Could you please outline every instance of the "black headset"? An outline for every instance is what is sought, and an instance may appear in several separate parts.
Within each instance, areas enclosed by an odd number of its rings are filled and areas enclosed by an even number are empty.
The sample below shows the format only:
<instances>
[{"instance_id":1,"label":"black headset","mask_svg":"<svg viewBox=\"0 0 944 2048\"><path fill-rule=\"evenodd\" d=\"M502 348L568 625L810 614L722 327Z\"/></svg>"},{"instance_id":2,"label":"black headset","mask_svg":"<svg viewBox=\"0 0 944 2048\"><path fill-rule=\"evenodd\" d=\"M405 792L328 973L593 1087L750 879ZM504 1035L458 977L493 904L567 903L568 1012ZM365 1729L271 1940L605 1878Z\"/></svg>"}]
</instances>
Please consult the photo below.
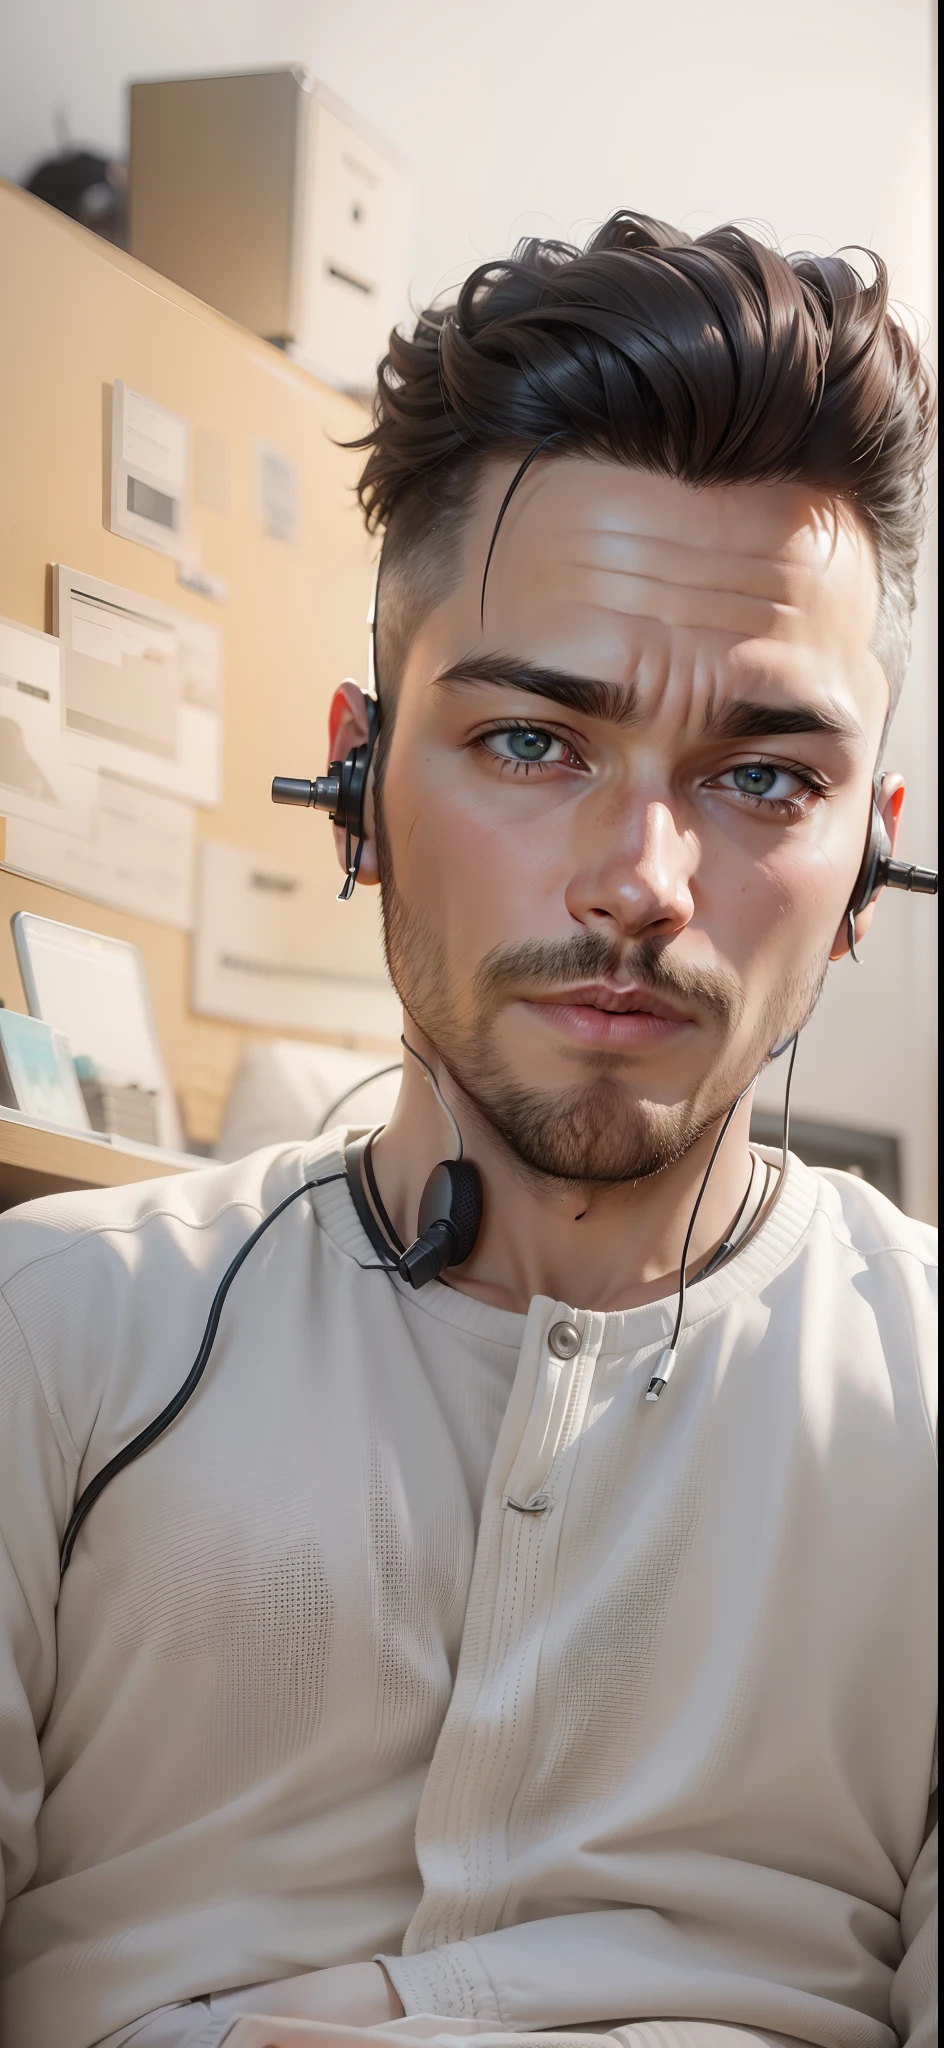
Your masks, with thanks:
<instances>
[{"instance_id":1,"label":"black headset","mask_svg":"<svg viewBox=\"0 0 944 2048\"><path fill-rule=\"evenodd\" d=\"M440 1162L427 1179L419 1205L416 1239L405 1247L383 1203L373 1166L372 1151L376 1130L352 1142L345 1150L345 1172L352 1201L366 1235L387 1270L394 1271L415 1289L439 1278L445 1268L461 1265L472 1254L481 1226L483 1207L482 1178L476 1166L462 1157ZM369 1203L363 1187L365 1180L371 1197Z\"/></svg>"},{"instance_id":2,"label":"black headset","mask_svg":"<svg viewBox=\"0 0 944 2048\"><path fill-rule=\"evenodd\" d=\"M931 895L938 894L938 873L934 870L893 860L888 835L873 793L869 832L860 868L845 915L849 952L856 962L859 957L855 950L855 919L872 903L884 887Z\"/></svg>"},{"instance_id":3,"label":"black headset","mask_svg":"<svg viewBox=\"0 0 944 2048\"><path fill-rule=\"evenodd\" d=\"M375 698L365 697L368 722L368 741L351 749L343 760L330 761L326 775L312 780L276 776L272 782L271 799L274 803L327 811L332 822L345 831L345 879L337 900L346 902L352 894L357 878L364 840L364 814L367 780L379 727L379 704Z\"/></svg>"}]
</instances>

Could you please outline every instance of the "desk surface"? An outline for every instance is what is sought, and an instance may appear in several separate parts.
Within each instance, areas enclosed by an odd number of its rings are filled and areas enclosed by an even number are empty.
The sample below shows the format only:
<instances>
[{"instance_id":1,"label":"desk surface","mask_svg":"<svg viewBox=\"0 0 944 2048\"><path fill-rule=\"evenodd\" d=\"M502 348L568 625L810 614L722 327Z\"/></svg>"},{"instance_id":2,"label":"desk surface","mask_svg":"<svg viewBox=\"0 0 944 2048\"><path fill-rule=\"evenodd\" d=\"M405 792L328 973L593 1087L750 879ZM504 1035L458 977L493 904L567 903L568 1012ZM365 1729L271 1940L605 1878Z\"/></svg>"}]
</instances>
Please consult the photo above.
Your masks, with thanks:
<instances>
[{"instance_id":1,"label":"desk surface","mask_svg":"<svg viewBox=\"0 0 944 2048\"><path fill-rule=\"evenodd\" d=\"M35 1123L13 1111L0 1109L0 1210L45 1194L85 1188L117 1186L196 1169L208 1162L199 1157L168 1152L89 1134L72 1133L54 1125Z\"/></svg>"}]
</instances>

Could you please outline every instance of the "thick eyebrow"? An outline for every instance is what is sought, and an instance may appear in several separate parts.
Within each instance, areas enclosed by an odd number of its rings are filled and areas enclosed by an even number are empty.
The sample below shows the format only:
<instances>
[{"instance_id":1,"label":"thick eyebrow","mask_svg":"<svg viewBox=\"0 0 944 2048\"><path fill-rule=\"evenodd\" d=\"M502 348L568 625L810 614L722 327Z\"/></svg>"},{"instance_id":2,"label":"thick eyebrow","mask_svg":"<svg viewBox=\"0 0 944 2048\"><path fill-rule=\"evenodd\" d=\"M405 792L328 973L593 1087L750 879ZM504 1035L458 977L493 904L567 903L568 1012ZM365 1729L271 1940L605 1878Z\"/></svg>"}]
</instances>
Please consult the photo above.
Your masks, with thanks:
<instances>
[{"instance_id":1,"label":"thick eyebrow","mask_svg":"<svg viewBox=\"0 0 944 2048\"><path fill-rule=\"evenodd\" d=\"M617 685L499 655L475 655L469 654L432 679L435 688L457 688L467 684L485 684L539 696L579 713L610 724L628 725L638 717L638 692L635 684Z\"/></svg>"},{"instance_id":2,"label":"thick eyebrow","mask_svg":"<svg viewBox=\"0 0 944 2048\"><path fill-rule=\"evenodd\" d=\"M715 712L710 707L705 722L705 734L715 740L745 740L815 733L863 745L865 737L860 724L831 699L827 706L795 703L791 705L736 699L730 700Z\"/></svg>"},{"instance_id":3,"label":"thick eyebrow","mask_svg":"<svg viewBox=\"0 0 944 2048\"><path fill-rule=\"evenodd\" d=\"M434 687L459 688L465 684L484 684L535 695L602 722L622 726L632 725L641 716L637 683L618 685L500 655L468 654L433 679ZM866 737L858 723L831 699L827 706L735 699L715 711L710 706L704 724L705 735L717 741L750 740L816 733L861 745Z\"/></svg>"}]
</instances>

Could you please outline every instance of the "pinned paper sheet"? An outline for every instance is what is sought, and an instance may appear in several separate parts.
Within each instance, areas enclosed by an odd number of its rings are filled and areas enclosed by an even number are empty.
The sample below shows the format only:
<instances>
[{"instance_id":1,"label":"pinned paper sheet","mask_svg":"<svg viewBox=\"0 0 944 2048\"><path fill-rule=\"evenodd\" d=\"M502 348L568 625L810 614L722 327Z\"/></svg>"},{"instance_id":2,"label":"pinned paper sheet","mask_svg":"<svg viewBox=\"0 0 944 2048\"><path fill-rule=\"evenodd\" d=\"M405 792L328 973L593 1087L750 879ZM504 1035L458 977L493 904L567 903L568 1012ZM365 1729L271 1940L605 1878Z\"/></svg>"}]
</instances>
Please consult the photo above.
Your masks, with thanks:
<instances>
[{"instance_id":1,"label":"pinned paper sheet","mask_svg":"<svg viewBox=\"0 0 944 2048\"><path fill-rule=\"evenodd\" d=\"M72 757L60 696L60 648L58 640L12 621L0 620L0 808L7 820L5 864L39 880L182 929L192 927L194 815L191 805L143 788L105 770L78 764Z\"/></svg>"},{"instance_id":2,"label":"pinned paper sheet","mask_svg":"<svg viewBox=\"0 0 944 2048\"><path fill-rule=\"evenodd\" d=\"M257 493L259 514L264 531L271 537L293 545L297 542L299 522L298 499L298 468L295 462L267 442L258 441L256 445Z\"/></svg>"},{"instance_id":3,"label":"pinned paper sheet","mask_svg":"<svg viewBox=\"0 0 944 2048\"><path fill-rule=\"evenodd\" d=\"M11 816L8 821L6 865L68 891L186 931L193 924L193 868L195 825L193 808L103 772L86 777L92 794L89 836Z\"/></svg>"},{"instance_id":4,"label":"pinned paper sheet","mask_svg":"<svg viewBox=\"0 0 944 2048\"><path fill-rule=\"evenodd\" d=\"M189 429L187 420L116 380L112 388L112 424L110 530L174 558L181 558L187 547L187 501L189 453Z\"/></svg>"},{"instance_id":5,"label":"pinned paper sheet","mask_svg":"<svg viewBox=\"0 0 944 2048\"><path fill-rule=\"evenodd\" d=\"M62 713L69 757L77 766L108 771L187 802L216 807L221 801L222 717L222 639L217 626L145 596L59 565L54 572L54 622L61 642Z\"/></svg>"},{"instance_id":6,"label":"pinned paper sheet","mask_svg":"<svg viewBox=\"0 0 944 2048\"><path fill-rule=\"evenodd\" d=\"M396 1042L401 1028L399 1002L387 978L376 930L364 934L360 920L376 918L375 903L339 906L322 885L242 848L209 840L199 848L197 903L193 956L193 1009L198 1012L275 1029L291 1028ZM351 970L352 915L357 921L359 968Z\"/></svg>"},{"instance_id":7,"label":"pinned paper sheet","mask_svg":"<svg viewBox=\"0 0 944 2048\"><path fill-rule=\"evenodd\" d=\"M12 621L0 619L0 809L8 817L84 838L90 837L97 792L96 777L70 762L63 739L60 694L60 653L58 639Z\"/></svg>"}]
</instances>

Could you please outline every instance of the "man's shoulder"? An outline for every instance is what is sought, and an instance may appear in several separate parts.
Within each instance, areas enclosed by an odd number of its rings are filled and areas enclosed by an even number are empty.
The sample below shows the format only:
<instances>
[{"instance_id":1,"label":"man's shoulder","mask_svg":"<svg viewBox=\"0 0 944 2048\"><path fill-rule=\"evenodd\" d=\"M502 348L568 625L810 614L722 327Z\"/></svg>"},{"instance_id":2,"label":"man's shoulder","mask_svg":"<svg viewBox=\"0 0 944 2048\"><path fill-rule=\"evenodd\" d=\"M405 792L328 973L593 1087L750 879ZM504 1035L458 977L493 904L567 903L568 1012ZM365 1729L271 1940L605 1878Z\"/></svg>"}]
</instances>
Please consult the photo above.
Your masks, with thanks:
<instances>
[{"instance_id":1,"label":"man's shoulder","mask_svg":"<svg viewBox=\"0 0 944 2048\"><path fill-rule=\"evenodd\" d=\"M265 1217L316 1178L343 1168L334 1142L275 1146L224 1166L216 1164L118 1188L62 1194L29 1203L0 1217L0 1383L7 1387L38 1387L50 1416L59 1416L79 1455L109 1401L129 1398L129 1386L151 1386L156 1411L179 1381L179 1357L193 1353L219 1281ZM284 1260L301 1244L306 1260L313 1253L310 1220L292 1227L307 1205L303 1199L288 1210L279 1250Z\"/></svg>"},{"instance_id":2,"label":"man's shoulder","mask_svg":"<svg viewBox=\"0 0 944 2048\"><path fill-rule=\"evenodd\" d=\"M938 1258L938 1233L934 1226L907 1215L876 1187L858 1175L836 1170L816 1169L814 1175L817 1186L817 1211L827 1222L835 1238L864 1260L901 1260L922 1269L931 1276L936 1275Z\"/></svg>"},{"instance_id":3,"label":"man's shoulder","mask_svg":"<svg viewBox=\"0 0 944 2048\"><path fill-rule=\"evenodd\" d=\"M302 1144L273 1146L231 1163L206 1166L117 1187L66 1192L31 1201L0 1215L0 1291L8 1288L29 1271L43 1264L53 1280L52 1263L68 1266L72 1286L81 1272L91 1273L103 1265L136 1267L140 1262L142 1244L175 1243L183 1260L200 1259L199 1240L232 1212L241 1212L250 1228L316 1169L321 1154L332 1149L323 1143L315 1146Z\"/></svg>"},{"instance_id":4,"label":"man's shoulder","mask_svg":"<svg viewBox=\"0 0 944 2048\"><path fill-rule=\"evenodd\" d=\"M906 1215L887 1197L863 1179L849 1173L822 1170L816 1172L817 1196L813 1221L826 1241L825 1292L852 1288L869 1321L856 1317L857 1371L861 1374L871 1356L872 1366L896 1392L892 1405L898 1427L906 1428L905 1416L912 1414L935 1443L937 1426L937 1231L928 1224ZM867 1338L869 1328L876 1334L877 1348ZM827 1315L828 1301L820 1300L820 1312ZM907 1389L918 1395L914 1406Z\"/></svg>"}]
</instances>

